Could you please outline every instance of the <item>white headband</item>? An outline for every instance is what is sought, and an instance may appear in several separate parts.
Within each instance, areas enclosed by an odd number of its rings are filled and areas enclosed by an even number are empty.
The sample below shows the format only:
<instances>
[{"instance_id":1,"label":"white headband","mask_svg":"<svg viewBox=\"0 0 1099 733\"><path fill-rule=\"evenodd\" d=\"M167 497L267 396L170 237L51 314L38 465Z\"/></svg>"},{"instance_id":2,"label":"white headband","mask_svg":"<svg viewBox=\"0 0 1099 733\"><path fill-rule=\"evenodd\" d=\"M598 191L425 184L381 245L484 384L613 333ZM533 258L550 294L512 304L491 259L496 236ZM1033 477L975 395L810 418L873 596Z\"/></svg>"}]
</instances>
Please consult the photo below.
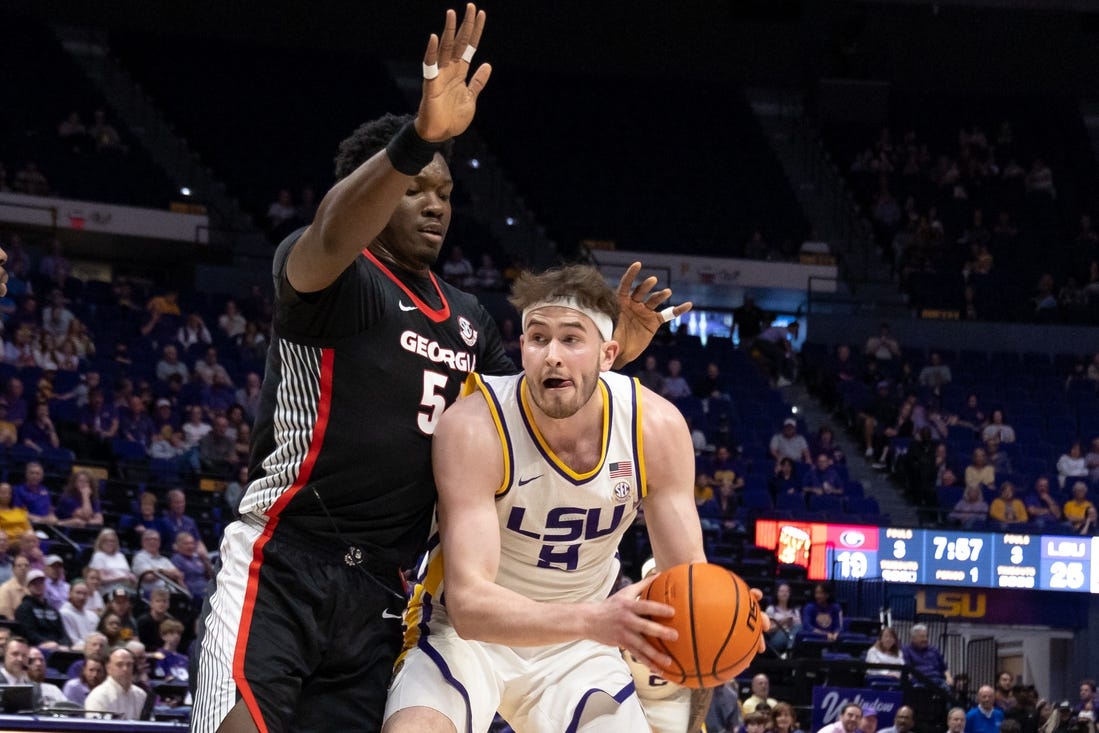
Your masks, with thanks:
<instances>
[{"instance_id":1,"label":"white headband","mask_svg":"<svg viewBox=\"0 0 1099 733\"><path fill-rule=\"evenodd\" d=\"M579 312L592 320L604 341L611 341L613 334L613 326L612 319L606 314L583 306L573 297L557 297L535 303L524 309L522 313L522 329L526 331L527 323L533 311L546 307L563 307Z\"/></svg>"}]
</instances>

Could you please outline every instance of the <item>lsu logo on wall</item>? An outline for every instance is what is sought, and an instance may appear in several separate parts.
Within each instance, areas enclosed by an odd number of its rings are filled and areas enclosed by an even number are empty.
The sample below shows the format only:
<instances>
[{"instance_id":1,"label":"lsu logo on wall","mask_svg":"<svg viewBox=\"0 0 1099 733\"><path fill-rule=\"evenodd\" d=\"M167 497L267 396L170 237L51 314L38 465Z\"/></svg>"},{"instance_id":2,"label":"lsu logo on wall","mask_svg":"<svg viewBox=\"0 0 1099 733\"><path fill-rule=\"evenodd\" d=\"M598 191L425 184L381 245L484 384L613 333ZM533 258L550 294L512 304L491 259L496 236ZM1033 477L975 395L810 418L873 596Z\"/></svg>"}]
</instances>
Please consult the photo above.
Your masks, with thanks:
<instances>
[{"instance_id":1,"label":"lsu logo on wall","mask_svg":"<svg viewBox=\"0 0 1099 733\"><path fill-rule=\"evenodd\" d=\"M986 617L987 611L987 594L982 592L952 591L938 591L929 590L916 592L916 613L934 613L949 617L977 619Z\"/></svg>"}]
</instances>

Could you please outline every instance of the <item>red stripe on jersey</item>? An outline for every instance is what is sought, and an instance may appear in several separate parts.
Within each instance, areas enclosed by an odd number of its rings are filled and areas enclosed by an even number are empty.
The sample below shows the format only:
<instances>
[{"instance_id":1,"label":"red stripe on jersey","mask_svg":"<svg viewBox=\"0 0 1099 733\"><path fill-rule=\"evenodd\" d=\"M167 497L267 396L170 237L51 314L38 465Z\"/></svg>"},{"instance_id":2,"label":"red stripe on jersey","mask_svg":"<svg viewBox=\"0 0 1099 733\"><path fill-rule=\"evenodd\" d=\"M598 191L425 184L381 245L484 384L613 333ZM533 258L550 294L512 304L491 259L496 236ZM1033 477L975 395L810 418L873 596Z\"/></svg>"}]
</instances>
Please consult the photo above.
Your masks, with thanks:
<instances>
[{"instance_id":1,"label":"red stripe on jersey","mask_svg":"<svg viewBox=\"0 0 1099 733\"><path fill-rule=\"evenodd\" d=\"M245 676L244 667L245 653L250 633L251 620L259 583L259 574L263 561L264 548L279 523L279 514L286 505L308 482L324 439L331 408L333 372L335 354L333 349L322 349L317 417L310 445L295 482L279 499L267 513L269 519L260 537L255 544L253 558L249 567L249 575L233 659L233 676L241 695L260 733L267 733L268 729L252 690Z\"/></svg>"},{"instance_id":2,"label":"red stripe on jersey","mask_svg":"<svg viewBox=\"0 0 1099 733\"><path fill-rule=\"evenodd\" d=\"M363 254L373 263L412 300L413 304L433 322L438 323L447 320L450 316L449 303L441 290L433 273L429 271L428 275L442 303L441 309L437 310L433 309L425 303L402 282L372 253L364 247Z\"/></svg>"}]
</instances>

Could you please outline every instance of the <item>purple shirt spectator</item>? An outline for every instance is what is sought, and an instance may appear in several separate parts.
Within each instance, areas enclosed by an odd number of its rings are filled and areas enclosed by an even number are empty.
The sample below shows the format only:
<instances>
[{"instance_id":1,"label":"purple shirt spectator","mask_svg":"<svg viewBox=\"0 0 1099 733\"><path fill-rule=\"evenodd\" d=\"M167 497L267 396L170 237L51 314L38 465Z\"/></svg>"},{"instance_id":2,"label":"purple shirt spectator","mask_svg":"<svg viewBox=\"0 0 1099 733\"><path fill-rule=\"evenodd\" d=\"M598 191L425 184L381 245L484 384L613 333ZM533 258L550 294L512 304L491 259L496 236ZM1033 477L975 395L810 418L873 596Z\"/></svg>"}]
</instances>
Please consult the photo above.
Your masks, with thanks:
<instances>
[{"instance_id":1,"label":"purple shirt spectator","mask_svg":"<svg viewBox=\"0 0 1099 733\"><path fill-rule=\"evenodd\" d=\"M15 487L13 505L17 508L26 508L29 514L39 516L47 516L52 513L53 509L48 488L41 484L30 486L26 484L21 484Z\"/></svg>"},{"instance_id":2,"label":"purple shirt spectator","mask_svg":"<svg viewBox=\"0 0 1099 733\"><path fill-rule=\"evenodd\" d=\"M59 520L71 519L75 511L83 504L79 497L69 496L62 496L59 501L56 507L56 514ZM91 503L94 514L98 514L101 512L101 506L98 499L92 499Z\"/></svg>"},{"instance_id":3,"label":"purple shirt spectator","mask_svg":"<svg viewBox=\"0 0 1099 733\"><path fill-rule=\"evenodd\" d=\"M176 552L171 557L172 563L184 574L184 584L194 597L200 598L205 595L208 579L206 573L205 565L200 557L196 554L189 557Z\"/></svg>"}]
</instances>

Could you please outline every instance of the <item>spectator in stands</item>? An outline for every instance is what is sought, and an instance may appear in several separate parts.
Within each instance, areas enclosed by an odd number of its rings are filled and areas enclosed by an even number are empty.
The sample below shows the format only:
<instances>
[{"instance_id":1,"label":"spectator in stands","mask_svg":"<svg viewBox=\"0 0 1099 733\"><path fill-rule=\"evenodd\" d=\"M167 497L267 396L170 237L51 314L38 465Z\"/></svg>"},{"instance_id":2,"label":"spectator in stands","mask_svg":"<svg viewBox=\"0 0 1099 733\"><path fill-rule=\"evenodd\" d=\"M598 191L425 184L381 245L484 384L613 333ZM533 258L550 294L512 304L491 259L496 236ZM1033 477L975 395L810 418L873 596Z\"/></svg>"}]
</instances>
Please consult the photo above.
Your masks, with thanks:
<instances>
[{"instance_id":1,"label":"spectator in stands","mask_svg":"<svg viewBox=\"0 0 1099 733\"><path fill-rule=\"evenodd\" d=\"M72 642L74 649L83 649L85 637L94 632L99 621L99 616L88 607L89 588L82 579L78 579L70 586L68 600L60 607L59 612L66 634Z\"/></svg>"},{"instance_id":2,"label":"spectator in stands","mask_svg":"<svg viewBox=\"0 0 1099 733\"><path fill-rule=\"evenodd\" d=\"M53 360L56 364L59 371L72 372L78 372L80 368L80 358L77 353L77 349L75 344L70 338L64 337L53 354Z\"/></svg>"},{"instance_id":3,"label":"spectator in stands","mask_svg":"<svg viewBox=\"0 0 1099 733\"><path fill-rule=\"evenodd\" d=\"M991 414L989 422L981 432L981 440L986 441L994 436L998 437L1001 443L1013 443L1017 439L1014 430L1006 421L1003 409L994 409Z\"/></svg>"},{"instance_id":4,"label":"spectator in stands","mask_svg":"<svg viewBox=\"0 0 1099 733\"><path fill-rule=\"evenodd\" d=\"M838 472L833 466L832 458L826 453L818 453L813 467L805 473L802 483L803 493L821 495L825 494L834 495L844 495L844 486L843 481Z\"/></svg>"},{"instance_id":5,"label":"spectator in stands","mask_svg":"<svg viewBox=\"0 0 1099 733\"><path fill-rule=\"evenodd\" d=\"M14 445L18 442L18 429L15 424L7 419L7 406L2 402L0 402L0 447L7 449Z\"/></svg>"},{"instance_id":6,"label":"spectator in stands","mask_svg":"<svg viewBox=\"0 0 1099 733\"><path fill-rule=\"evenodd\" d=\"M160 625L166 620L173 618L169 612L171 598L169 589L157 587L150 591L148 598L148 611L137 618L137 625L138 637L147 649L158 649L163 645L163 640L160 634Z\"/></svg>"},{"instance_id":7,"label":"spectator in stands","mask_svg":"<svg viewBox=\"0 0 1099 733\"><path fill-rule=\"evenodd\" d=\"M75 317L71 310L66 307L64 294L60 289L54 288L49 295L49 304L42 309L42 330L59 340L63 339L68 333L71 324Z\"/></svg>"},{"instance_id":8,"label":"spectator in stands","mask_svg":"<svg viewBox=\"0 0 1099 733\"><path fill-rule=\"evenodd\" d=\"M128 642L136 637L136 620L133 614L133 608L131 592L126 587L117 587L106 594L106 606L104 615L109 612L117 615L120 620L120 641Z\"/></svg>"},{"instance_id":9,"label":"spectator in stands","mask_svg":"<svg viewBox=\"0 0 1099 733\"><path fill-rule=\"evenodd\" d=\"M17 551L18 555L27 558L30 564L31 569L43 570L45 567L45 556L41 549L41 541L34 530L28 529L21 534L17 539L18 544Z\"/></svg>"},{"instance_id":10,"label":"spectator in stands","mask_svg":"<svg viewBox=\"0 0 1099 733\"><path fill-rule=\"evenodd\" d=\"M227 337L231 339L238 337L244 333L245 327L247 320L240 312L235 300L229 298L225 304L223 312L219 315L217 324L219 329Z\"/></svg>"},{"instance_id":11,"label":"spectator in stands","mask_svg":"<svg viewBox=\"0 0 1099 733\"><path fill-rule=\"evenodd\" d=\"M68 679L63 688L63 693L67 700L85 708L86 698L90 691L103 682L106 677L106 672L101 658L97 655L86 655L78 677Z\"/></svg>"},{"instance_id":12,"label":"spectator in stands","mask_svg":"<svg viewBox=\"0 0 1099 733\"><path fill-rule=\"evenodd\" d=\"M297 221L297 210L294 205L291 192L287 189L280 189L274 202L268 207L267 216L269 229L276 234L287 233L287 227Z\"/></svg>"},{"instance_id":13,"label":"spectator in stands","mask_svg":"<svg viewBox=\"0 0 1099 733\"><path fill-rule=\"evenodd\" d=\"M1058 502L1050 493L1050 486L1048 478L1041 476L1035 480L1033 493L1026 496L1024 502L1030 521L1034 523L1041 529L1051 528L1062 520L1062 509Z\"/></svg>"},{"instance_id":14,"label":"spectator in stands","mask_svg":"<svg viewBox=\"0 0 1099 733\"><path fill-rule=\"evenodd\" d=\"M947 715L947 729L946 733L964 733L966 721L966 710L960 707L955 707L950 709ZM1030 733L1036 733L1035 730Z\"/></svg>"},{"instance_id":15,"label":"spectator in stands","mask_svg":"<svg viewBox=\"0 0 1099 733\"><path fill-rule=\"evenodd\" d=\"M797 422L794 418L790 417L784 420L782 429L772 436L769 446L769 451L777 466L783 457L796 461L807 463L811 462L808 443L804 437L798 433Z\"/></svg>"},{"instance_id":16,"label":"spectator in stands","mask_svg":"<svg viewBox=\"0 0 1099 733\"><path fill-rule=\"evenodd\" d=\"M471 262L467 259L459 246L453 245L448 255L442 266L443 277L452 284L458 287L463 287L474 277L474 270Z\"/></svg>"},{"instance_id":17,"label":"spectator in stands","mask_svg":"<svg viewBox=\"0 0 1099 733\"><path fill-rule=\"evenodd\" d=\"M841 447L836 443L834 431L828 425L823 425L818 428L817 434L811 443L810 447L812 455L827 454L834 464L846 464L846 457Z\"/></svg>"},{"instance_id":18,"label":"spectator in stands","mask_svg":"<svg viewBox=\"0 0 1099 733\"><path fill-rule=\"evenodd\" d=\"M187 317L185 321L177 331L176 340L185 349L189 349L198 344L212 344L212 338L211 334L204 322L200 313L196 312L192 312Z\"/></svg>"},{"instance_id":19,"label":"spectator in stands","mask_svg":"<svg viewBox=\"0 0 1099 733\"><path fill-rule=\"evenodd\" d=\"M88 395L88 404L79 412L79 428L81 439L80 454L95 459L110 459L112 455L111 445L114 439L119 433L119 420L117 411L114 405L107 402L101 388L90 388Z\"/></svg>"},{"instance_id":20,"label":"spectator in stands","mask_svg":"<svg viewBox=\"0 0 1099 733\"><path fill-rule=\"evenodd\" d=\"M988 463L987 454L983 448L975 448L972 455L971 464L965 468L965 487L975 486L981 488L991 488L995 486L995 469Z\"/></svg>"},{"instance_id":21,"label":"spectator in stands","mask_svg":"<svg viewBox=\"0 0 1099 733\"><path fill-rule=\"evenodd\" d=\"M841 711L839 720L820 729L817 733L855 733L858 729L861 722L862 714L862 705L852 702L844 705Z\"/></svg>"},{"instance_id":22,"label":"spectator in stands","mask_svg":"<svg viewBox=\"0 0 1099 733\"><path fill-rule=\"evenodd\" d=\"M1005 713L1014 708L1017 702L1014 692L1014 676L1011 672L1005 671L1001 671L997 677L997 681L994 691L994 705Z\"/></svg>"},{"instance_id":23,"label":"spectator in stands","mask_svg":"<svg viewBox=\"0 0 1099 733\"><path fill-rule=\"evenodd\" d=\"M801 607L791 604L791 588L788 583L782 582L776 587L774 602L766 607L765 613L771 619L771 627L765 634L767 646L778 656L786 658L794 646L797 634L802 629L801 614Z\"/></svg>"},{"instance_id":24,"label":"spectator in stands","mask_svg":"<svg viewBox=\"0 0 1099 733\"><path fill-rule=\"evenodd\" d=\"M181 640L184 628L182 623L170 617L162 621L159 627L159 635L163 642L157 649L157 662L155 667L151 672L152 677L161 682L167 682L186 683L189 678L188 657L178 651L178 646Z\"/></svg>"},{"instance_id":25,"label":"spectator in stands","mask_svg":"<svg viewBox=\"0 0 1099 733\"><path fill-rule=\"evenodd\" d=\"M243 407L245 418L250 422L254 422L259 406L262 389L262 381L260 375L255 372L248 372L245 377L245 384L235 393L235 402Z\"/></svg>"},{"instance_id":26,"label":"spectator in stands","mask_svg":"<svg viewBox=\"0 0 1099 733\"><path fill-rule=\"evenodd\" d=\"M950 367L942 362L941 354L937 351L932 351L929 356L929 364L921 369L918 379L920 385L932 388L935 394L939 394L943 386L952 382L952 375Z\"/></svg>"},{"instance_id":27,"label":"spectator in stands","mask_svg":"<svg viewBox=\"0 0 1099 733\"><path fill-rule=\"evenodd\" d=\"M237 433L234 442L234 450L236 454L236 462L238 467L241 465L247 465L250 459L251 449L251 426L247 423L241 423L237 430Z\"/></svg>"},{"instance_id":28,"label":"spectator in stands","mask_svg":"<svg viewBox=\"0 0 1099 733\"><path fill-rule=\"evenodd\" d=\"M137 578L132 571L129 562L120 549L118 536L114 529L106 528L100 531L94 544L94 552L88 566L99 570L104 590L111 591L118 589L132 589L136 587Z\"/></svg>"},{"instance_id":29,"label":"spectator in stands","mask_svg":"<svg viewBox=\"0 0 1099 733\"><path fill-rule=\"evenodd\" d=\"M167 508L159 521L162 542L174 546L176 535L181 532L188 532L197 542L196 551L204 558L208 555L207 549L200 539L200 534L196 521L186 514L186 493L180 489L171 489L167 495Z\"/></svg>"},{"instance_id":30,"label":"spectator in stands","mask_svg":"<svg viewBox=\"0 0 1099 733\"><path fill-rule=\"evenodd\" d=\"M813 595L813 600L806 604L802 612L802 632L825 636L830 640L836 640L843 626L842 610L838 603L833 600L830 588L821 582L814 586Z\"/></svg>"},{"instance_id":31,"label":"spectator in stands","mask_svg":"<svg viewBox=\"0 0 1099 733\"><path fill-rule=\"evenodd\" d=\"M76 355L82 359L89 359L94 356L96 352L96 348L85 323L79 319L74 318L70 323L68 332L66 334L66 340L71 341L74 345Z\"/></svg>"},{"instance_id":32,"label":"spectator in stands","mask_svg":"<svg viewBox=\"0 0 1099 733\"><path fill-rule=\"evenodd\" d=\"M1090 535L1094 533L1097 522L1097 514L1096 507L1088 498L1088 487L1084 481L1076 481L1072 486L1072 498L1065 502L1063 509L1063 516L1074 532L1083 535Z\"/></svg>"},{"instance_id":33,"label":"spectator in stands","mask_svg":"<svg viewBox=\"0 0 1099 733\"><path fill-rule=\"evenodd\" d=\"M71 152L75 154L81 154L90 150L92 141L78 111L72 111L58 126L58 137L62 144Z\"/></svg>"},{"instance_id":34,"label":"spectator in stands","mask_svg":"<svg viewBox=\"0 0 1099 733\"><path fill-rule=\"evenodd\" d=\"M33 196L50 196L50 187L47 178L39 169L35 161L28 160L16 173L13 183L13 191Z\"/></svg>"},{"instance_id":35,"label":"spectator in stands","mask_svg":"<svg viewBox=\"0 0 1099 733\"><path fill-rule=\"evenodd\" d=\"M915 714L912 707L906 705L899 708L895 713L893 726L881 729L879 733L910 733L913 729L915 725Z\"/></svg>"},{"instance_id":36,"label":"spectator in stands","mask_svg":"<svg viewBox=\"0 0 1099 733\"><path fill-rule=\"evenodd\" d=\"M772 733L802 733L794 708L788 703L784 702L780 702L771 709L771 724L768 729Z\"/></svg>"},{"instance_id":37,"label":"spectator in stands","mask_svg":"<svg viewBox=\"0 0 1099 733\"><path fill-rule=\"evenodd\" d=\"M107 665L107 679L89 692L85 701L85 708L90 711L110 712L126 720L139 720L146 700L146 692L134 684L135 662L133 654L128 649L120 648L111 652Z\"/></svg>"},{"instance_id":38,"label":"spectator in stands","mask_svg":"<svg viewBox=\"0 0 1099 733\"><path fill-rule=\"evenodd\" d=\"M10 540L16 541L27 531L32 531L26 507L14 507L14 491L10 483L0 481L0 528Z\"/></svg>"},{"instance_id":39,"label":"spectator in stands","mask_svg":"<svg viewBox=\"0 0 1099 733\"><path fill-rule=\"evenodd\" d=\"M1099 435L1091 440L1089 452L1085 456L1085 466L1087 467L1089 480L1094 484L1099 484Z\"/></svg>"},{"instance_id":40,"label":"spectator in stands","mask_svg":"<svg viewBox=\"0 0 1099 733\"><path fill-rule=\"evenodd\" d=\"M910 643L904 647L902 651L905 661L912 669L934 684L945 689L949 687L952 680L952 676L939 649L929 643L929 634L927 626L923 624L915 624L910 631ZM922 685L922 681L917 678L916 685Z\"/></svg>"},{"instance_id":41,"label":"spectator in stands","mask_svg":"<svg viewBox=\"0 0 1099 733\"><path fill-rule=\"evenodd\" d=\"M60 615L56 609L51 606L45 597L45 585L46 577L43 571L32 568L27 575L27 593L16 609L15 616L30 644L47 650L67 649L71 643L64 630Z\"/></svg>"},{"instance_id":42,"label":"spectator in stands","mask_svg":"<svg viewBox=\"0 0 1099 733\"><path fill-rule=\"evenodd\" d=\"M33 342L32 352L34 361L34 365L43 370L51 370L56 371L58 367L54 357L56 350L56 341L52 335L41 330Z\"/></svg>"},{"instance_id":43,"label":"spectator in stands","mask_svg":"<svg viewBox=\"0 0 1099 733\"><path fill-rule=\"evenodd\" d=\"M68 600L70 593L70 585L66 579L64 561L58 554L50 554L44 558L44 572L46 577L45 596L48 603L54 608L59 610Z\"/></svg>"},{"instance_id":44,"label":"spectator in stands","mask_svg":"<svg viewBox=\"0 0 1099 733\"><path fill-rule=\"evenodd\" d=\"M778 387L788 386L796 378L797 368L793 342L797 339L800 327L798 321L791 321L785 326L773 326L762 331L752 344L752 350L760 352L773 384Z\"/></svg>"},{"instance_id":45,"label":"spectator in stands","mask_svg":"<svg viewBox=\"0 0 1099 733\"><path fill-rule=\"evenodd\" d=\"M742 710L745 715L749 715L756 712L757 707L765 704L769 709L773 709L779 702L774 698L770 697L769 692L769 679L766 674L760 673L754 675L751 681L751 694L741 705Z\"/></svg>"},{"instance_id":46,"label":"spectator in stands","mask_svg":"<svg viewBox=\"0 0 1099 733\"><path fill-rule=\"evenodd\" d=\"M268 345L266 338L259 328L255 321L247 321L244 332L237 340L237 346L238 356L243 364L261 364L265 361Z\"/></svg>"},{"instance_id":47,"label":"spectator in stands","mask_svg":"<svg viewBox=\"0 0 1099 733\"><path fill-rule=\"evenodd\" d=\"M717 492L708 500L699 505L698 512L703 528L709 530L734 530L740 525L737 519L737 505L735 485L730 481L717 482Z\"/></svg>"},{"instance_id":48,"label":"spectator in stands","mask_svg":"<svg viewBox=\"0 0 1099 733\"><path fill-rule=\"evenodd\" d=\"M881 362L887 362L900 358L900 347L898 341L892 336L890 325L886 323L881 323L878 334L870 337L864 347L864 353L867 357L875 359Z\"/></svg>"},{"instance_id":49,"label":"spectator in stands","mask_svg":"<svg viewBox=\"0 0 1099 733\"><path fill-rule=\"evenodd\" d=\"M157 496L151 489L147 489L137 496L137 511L124 514L120 519L119 530L126 538L128 546L140 545L146 530L151 529L159 529L160 521L157 515Z\"/></svg>"},{"instance_id":50,"label":"spectator in stands","mask_svg":"<svg viewBox=\"0 0 1099 733\"><path fill-rule=\"evenodd\" d=\"M216 416L214 420L213 430L206 434L199 442L199 455L202 471L221 476L231 476L239 462L239 457L236 450L235 441L227 435L228 421L224 416Z\"/></svg>"},{"instance_id":51,"label":"spectator in stands","mask_svg":"<svg viewBox=\"0 0 1099 733\"><path fill-rule=\"evenodd\" d=\"M181 424L178 417L175 412L171 400L167 398L161 397L155 402L155 411L152 416L154 426L157 430L161 430L166 427L173 431L181 430Z\"/></svg>"},{"instance_id":52,"label":"spectator in stands","mask_svg":"<svg viewBox=\"0 0 1099 733\"><path fill-rule=\"evenodd\" d=\"M173 546L175 551L172 557L172 561L183 573L185 584L195 599L205 597L206 586L212 575L212 568L205 554L198 551L199 544L196 540L196 536L188 532L178 532Z\"/></svg>"},{"instance_id":53,"label":"spectator in stands","mask_svg":"<svg viewBox=\"0 0 1099 733\"><path fill-rule=\"evenodd\" d=\"M29 645L26 639L20 636L11 636L3 647L4 651L3 665L0 669L0 685L31 684L27 672L27 655L29 651Z\"/></svg>"},{"instance_id":54,"label":"spectator in stands","mask_svg":"<svg viewBox=\"0 0 1099 733\"><path fill-rule=\"evenodd\" d=\"M702 400L707 401L711 399L728 400L729 396L727 386L718 366L714 361L707 364L705 374L700 377L694 387L694 394Z\"/></svg>"},{"instance_id":55,"label":"spectator in stands","mask_svg":"<svg viewBox=\"0 0 1099 733\"><path fill-rule=\"evenodd\" d=\"M105 601L101 593L102 581L102 575L98 569L85 566L81 574L88 588L88 593L87 608L100 615L104 609L106 605Z\"/></svg>"},{"instance_id":56,"label":"spectator in stands","mask_svg":"<svg viewBox=\"0 0 1099 733\"><path fill-rule=\"evenodd\" d=\"M104 109L95 110L93 123L89 129L89 133L95 143L96 151L101 154L118 154L125 153L126 149L117 130L108 121Z\"/></svg>"},{"instance_id":57,"label":"spectator in stands","mask_svg":"<svg viewBox=\"0 0 1099 733\"><path fill-rule=\"evenodd\" d=\"M650 354L645 357L643 369L636 374L637 378L643 386L653 391L660 395L663 389L664 377L657 367L657 358Z\"/></svg>"},{"instance_id":58,"label":"spectator in stands","mask_svg":"<svg viewBox=\"0 0 1099 733\"><path fill-rule=\"evenodd\" d=\"M884 379L877 383L875 396L863 411L859 412L857 418L857 423L861 428L861 433L865 457L871 458L883 450L885 445L885 428L895 428L899 414L899 409L890 391L890 383Z\"/></svg>"},{"instance_id":59,"label":"spectator in stands","mask_svg":"<svg viewBox=\"0 0 1099 733\"><path fill-rule=\"evenodd\" d=\"M155 424L148 413L146 404L140 395L132 395L128 398L126 408L119 411L120 433L122 438L139 443L147 449L156 430Z\"/></svg>"},{"instance_id":60,"label":"spectator in stands","mask_svg":"<svg viewBox=\"0 0 1099 733\"><path fill-rule=\"evenodd\" d=\"M24 396L24 386L22 380L17 377L10 377L6 389L0 400L7 408L7 420L14 424L17 428L21 426L28 416L29 406Z\"/></svg>"},{"instance_id":61,"label":"spectator in stands","mask_svg":"<svg viewBox=\"0 0 1099 733\"><path fill-rule=\"evenodd\" d=\"M859 733L877 733L878 727L878 716L877 711L874 707L867 705L862 705L862 717L858 729Z\"/></svg>"},{"instance_id":62,"label":"spectator in stands","mask_svg":"<svg viewBox=\"0 0 1099 733\"><path fill-rule=\"evenodd\" d=\"M5 582L11 578L12 572L13 556L8 552L9 546L9 537L6 530L0 525L0 583ZM10 494L10 484L9 487L9 496Z\"/></svg>"},{"instance_id":63,"label":"spectator in stands","mask_svg":"<svg viewBox=\"0 0 1099 733\"><path fill-rule=\"evenodd\" d=\"M15 487L13 504L17 508L23 508L27 510L28 518L32 523L57 524L57 519L52 503L49 490L43 483L44 471L42 464L36 461L27 462L24 472L24 483Z\"/></svg>"},{"instance_id":64,"label":"spectator in stands","mask_svg":"<svg viewBox=\"0 0 1099 733\"><path fill-rule=\"evenodd\" d=\"M171 374L179 374L185 383L190 378L190 372L186 364L180 360L177 347L173 344L168 344L164 346L162 353L162 359L157 362L156 367L156 378L166 382Z\"/></svg>"},{"instance_id":65,"label":"spectator in stands","mask_svg":"<svg viewBox=\"0 0 1099 733\"><path fill-rule=\"evenodd\" d=\"M216 347L211 346L207 348L203 359L196 361L193 371L196 379L209 386L214 384L217 377L221 377L221 383L232 385L232 381L224 366L219 363L219 355Z\"/></svg>"},{"instance_id":66,"label":"spectator in stands","mask_svg":"<svg viewBox=\"0 0 1099 733\"><path fill-rule=\"evenodd\" d=\"M1013 483L1005 480L1001 485L999 495L990 504L988 517L992 520L1000 523L1003 529L1009 529L1011 525L1027 522L1029 518L1024 504L1021 499L1015 496L1015 488Z\"/></svg>"},{"instance_id":67,"label":"spectator in stands","mask_svg":"<svg viewBox=\"0 0 1099 733\"><path fill-rule=\"evenodd\" d=\"M14 620L16 609L28 593L27 578L31 568L30 561L27 557L17 556L13 561L11 578L0 585L0 616Z\"/></svg>"},{"instance_id":68,"label":"spectator in stands","mask_svg":"<svg viewBox=\"0 0 1099 733\"><path fill-rule=\"evenodd\" d=\"M1013 473L1013 467L1010 458L1007 453L1001 450L999 438L994 436L985 441L986 461L993 467L995 474L1006 474Z\"/></svg>"},{"instance_id":69,"label":"spectator in stands","mask_svg":"<svg viewBox=\"0 0 1099 733\"><path fill-rule=\"evenodd\" d=\"M178 585L182 585L184 581L183 575L168 557L161 554L161 539L159 530L148 528L142 535L141 550L134 554L132 562L133 573L138 577L139 586L143 594L151 598L151 592L160 588L166 588L163 577ZM151 644L143 638L147 646Z\"/></svg>"},{"instance_id":70,"label":"spectator in stands","mask_svg":"<svg viewBox=\"0 0 1099 733\"><path fill-rule=\"evenodd\" d=\"M496 291L503 289L503 278L501 273L495 265L491 254L487 253L482 253L480 260L480 264L475 273L475 282L477 287L482 290Z\"/></svg>"},{"instance_id":71,"label":"spectator in stands","mask_svg":"<svg viewBox=\"0 0 1099 733\"><path fill-rule=\"evenodd\" d=\"M204 413L201 406L194 405L188 408L188 421L181 427L185 437L185 448L197 448L202 438L212 430L212 425L205 421Z\"/></svg>"},{"instance_id":72,"label":"spectator in stands","mask_svg":"<svg viewBox=\"0 0 1099 733\"><path fill-rule=\"evenodd\" d=\"M682 397L686 397L691 395L691 389L681 373L682 367L680 360L672 357L668 362L667 367L668 373L664 380L664 385L662 396L672 401Z\"/></svg>"},{"instance_id":73,"label":"spectator in stands","mask_svg":"<svg viewBox=\"0 0 1099 733\"><path fill-rule=\"evenodd\" d=\"M757 306L752 295L745 295L742 305L733 310L734 324L737 331L739 342L742 346L750 346L763 331L763 323L766 319L766 313Z\"/></svg>"},{"instance_id":74,"label":"spectator in stands","mask_svg":"<svg viewBox=\"0 0 1099 733\"><path fill-rule=\"evenodd\" d=\"M49 403L41 402L35 405L32 419L24 422L20 429L20 440L21 444L36 451L40 454L47 449L55 449L60 447L60 439L49 413Z\"/></svg>"},{"instance_id":75,"label":"spectator in stands","mask_svg":"<svg viewBox=\"0 0 1099 733\"><path fill-rule=\"evenodd\" d=\"M878 639L866 652L866 663L871 664L884 664L903 665L905 661L895 631L890 626L886 626L881 629ZM901 677L901 670L868 668L866 674L874 676L885 676L897 678Z\"/></svg>"},{"instance_id":76,"label":"spectator in stands","mask_svg":"<svg viewBox=\"0 0 1099 733\"><path fill-rule=\"evenodd\" d=\"M97 628L97 632L105 636L107 640L107 648L115 647L124 642L122 638L123 624L121 616L116 612L107 607L100 616L100 622Z\"/></svg>"},{"instance_id":77,"label":"spectator in stands","mask_svg":"<svg viewBox=\"0 0 1099 733\"><path fill-rule=\"evenodd\" d=\"M1059 484L1063 488L1074 479L1081 478L1086 479L1089 473L1086 461L1082 453L1082 444L1078 441L1074 441L1067 452L1061 455L1056 463Z\"/></svg>"},{"instance_id":78,"label":"spectator in stands","mask_svg":"<svg viewBox=\"0 0 1099 733\"><path fill-rule=\"evenodd\" d=\"M788 457L784 457L779 460L774 474L769 483L769 488L773 496L778 496L782 494L802 494L801 482L798 477L794 461Z\"/></svg>"},{"instance_id":79,"label":"spectator in stands","mask_svg":"<svg viewBox=\"0 0 1099 733\"><path fill-rule=\"evenodd\" d=\"M1004 717L1004 712L995 706L995 691L991 685L982 685L977 691L977 706L968 711L966 718L965 733L999 733Z\"/></svg>"}]
</instances>

